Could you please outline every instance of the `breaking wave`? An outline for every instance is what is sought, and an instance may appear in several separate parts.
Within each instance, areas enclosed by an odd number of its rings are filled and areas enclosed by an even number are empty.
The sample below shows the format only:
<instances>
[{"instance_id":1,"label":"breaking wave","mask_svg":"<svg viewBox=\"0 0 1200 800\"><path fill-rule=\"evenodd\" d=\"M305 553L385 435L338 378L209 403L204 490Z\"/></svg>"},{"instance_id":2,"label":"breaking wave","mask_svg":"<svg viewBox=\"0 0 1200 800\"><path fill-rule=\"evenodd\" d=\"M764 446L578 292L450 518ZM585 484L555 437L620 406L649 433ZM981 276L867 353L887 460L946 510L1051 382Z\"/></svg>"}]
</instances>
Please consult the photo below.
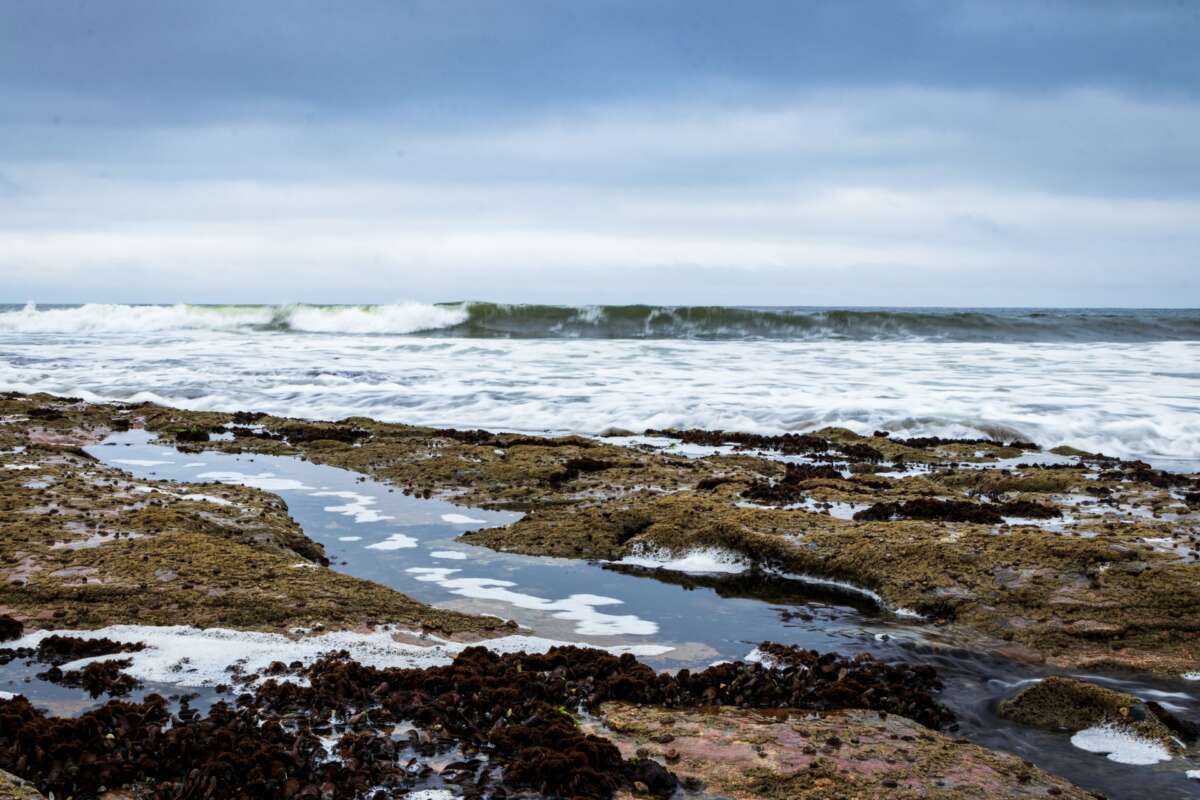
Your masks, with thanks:
<instances>
[{"instance_id":1,"label":"breaking wave","mask_svg":"<svg viewBox=\"0 0 1200 800\"><path fill-rule=\"evenodd\" d=\"M202 330L260 332L281 331L356 334L409 334L452 327L465 322L468 314L459 307L411 303L372 306L248 305L222 306L179 304L169 306L102 304L39 307L30 303L18 309L0 307L0 331L38 333L122 333Z\"/></svg>"},{"instance_id":2,"label":"breaking wave","mask_svg":"<svg viewBox=\"0 0 1200 800\"><path fill-rule=\"evenodd\" d=\"M1200 340L1200 310L1068 309L842 309L791 307L662 306L640 305L553 306L466 302L437 304L407 303L352 306L284 305L162 305L0 306L0 331L38 333L166 332L191 330L318 333L355 335L412 334L475 338L690 339L736 340L741 339L885 341L1014 342L1131 342Z\"/></svg>"}]
</instances>

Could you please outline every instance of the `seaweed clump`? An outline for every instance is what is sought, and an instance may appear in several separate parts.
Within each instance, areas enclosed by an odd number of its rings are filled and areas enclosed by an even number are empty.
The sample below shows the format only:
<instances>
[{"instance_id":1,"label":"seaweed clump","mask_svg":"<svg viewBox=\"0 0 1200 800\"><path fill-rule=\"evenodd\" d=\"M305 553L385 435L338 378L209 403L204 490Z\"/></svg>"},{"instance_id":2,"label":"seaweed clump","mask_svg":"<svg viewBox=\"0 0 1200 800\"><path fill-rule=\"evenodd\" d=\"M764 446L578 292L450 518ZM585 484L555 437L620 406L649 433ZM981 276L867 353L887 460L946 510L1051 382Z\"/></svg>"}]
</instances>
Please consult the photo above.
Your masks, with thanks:
<instances>
[{"instance_id":1,"label":"seaweed clump","mask_svg":"<svg viewBox=\"0 0 1200 800\"><path fill-rule=\"evenodd\" d=\"M996 506L956 500L943 500L931 498L920 498L901 502L879 502L854 514L853 519L857 521L885 521L901 519L926 520L988 524L998 524L1003 522L1003 516Z\"/></svg>"},{"instance_id":2,"label":"seaweed clump","mask_svg":"<svg viewBox=\"0 0 1200 800\"><path fill-rule=\"evenodd\" d=\"M1037 502L1025 500L985 504L956 500L942 500L934 498L919 498L901 502L880 502L858 512L852 517L857 521L885 521L903 519L986 524L1003 524L1005 516L1039 519L1057 518L1063 516L1060 509Z\"/></svg>"},{"instance_id":3,"label":"seaweed clump","mask_svg":"<svg viewBox=\"0 0 1200 800\"><path fill-rule=\"evenodd\" d=\"M55 634L46 637L39 642L35 650L37 660L54 665L59 665L80 659L124 653L140 652L145 648L145 644L120 642L105 638L87 639Z\"/></svg>"},{"instance_id":4,"label":"seaweed clump","mask_svg":"<svg viewBox=\"0 0 1200 800\"><path fill-rule=\"evenodd\" d=\"M754 482L741 493L743 498L757 502L775 504L786 504L798 502L805 498L804 483L813 480L843 480L841 471L827 464L819 465L800 463L786 463L785 468L785 475L775 482L761 481Z\"/></svg>"},{"instance_id":5,"label":"seaweed clump","mask_svg":"<svg viewBox=\"0 0 1200 800\"><path fill-rule=\"evenodd\" d=\"M19 621L8 615L0 615L0 641L7 641L20 638L23 632L23 624Z\"/></svg>"},{"instance_id":6,"label":"seaweed clump","mask_svg":"<svg viewBox=\"0 0 1200 800\"><path fill-rule=\"evenodd\" d=\"M177 442L186 443L201 443L210 441L210 432L206 428L198 426L189 426L191 427L180 428L173 431L174 438Z\"/></svg>"},{"instance_id":7,"label":"seaweed clump","mask_svg":"<svg viewBox=\"0 0 1200 800\"><path fill-rule=\"evenodd\" d=\"M50 670L36 675L40 679L69 687L80 688L86 691L94 698L104 694L118 696L127 694L141 685L136 679L122 671L131 665L132 661L128 659L120 659L90 663L82 669L63 672L59 666L53 666Z\"/></svg>"},{"instance_id":8,"label":"seaweed clump","mask_svg":"<svg viewBox=\"0 0 1200 800\"><path fill-rule=\"evenodd\" d=\"M791 433L779 435L766 435L731 431L698 429L676 430L666 430L646 429L645 436L672 438L687 444L716 447L733 444L740 449L755 449L776 451L786 455L799 455L830 450L835 445L830 441L817 435Z\"/></svg>"},{"instance_id":9,"label":"seaweed clump","mask_svg":"<svg viewBox=\"0 0 1200 800\"><path fill-rule=\"evenodd\" d=\"M1016 439L1006 442L991 439L977 438L945 438L934 436L918 437L891 440L898 444L915 449L927 449L955 445L967 445L999 447L1032 451L1040 451L1041 447L1035 443Z\"/></svg>"}]
</instances>

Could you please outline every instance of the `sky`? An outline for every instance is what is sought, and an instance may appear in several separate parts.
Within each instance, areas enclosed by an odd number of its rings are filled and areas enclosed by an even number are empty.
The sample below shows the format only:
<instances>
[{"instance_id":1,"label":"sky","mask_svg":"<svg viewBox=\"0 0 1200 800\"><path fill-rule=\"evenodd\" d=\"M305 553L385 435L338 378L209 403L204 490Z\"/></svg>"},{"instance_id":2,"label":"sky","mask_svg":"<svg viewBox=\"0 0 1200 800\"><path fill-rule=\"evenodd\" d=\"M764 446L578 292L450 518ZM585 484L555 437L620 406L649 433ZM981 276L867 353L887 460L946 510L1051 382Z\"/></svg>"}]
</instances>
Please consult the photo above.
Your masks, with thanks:
<instances>
[{"instance_id":1,"label":"sky","mask_svg":"<svg viewBox=\"0 0 1200 800\"><path fill-rule=\"evenodd\" d=\"M1200 306L1200 2L933 2L711 2L707 0L483 0L226 2L222 0L0 0L0 302L268 302L373 303L475 299L509 302L803 305Z\"/></svg>"}]
</instances>

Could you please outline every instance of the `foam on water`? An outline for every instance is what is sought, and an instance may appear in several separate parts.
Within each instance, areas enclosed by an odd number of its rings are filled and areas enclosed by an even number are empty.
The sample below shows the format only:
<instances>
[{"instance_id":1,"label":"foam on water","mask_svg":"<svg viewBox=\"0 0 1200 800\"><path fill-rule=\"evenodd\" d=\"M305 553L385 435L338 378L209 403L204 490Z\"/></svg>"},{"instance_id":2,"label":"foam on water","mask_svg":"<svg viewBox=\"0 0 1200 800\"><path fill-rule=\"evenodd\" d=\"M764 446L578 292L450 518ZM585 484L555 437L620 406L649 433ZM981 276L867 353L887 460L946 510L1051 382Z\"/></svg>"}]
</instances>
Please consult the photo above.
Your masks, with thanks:
<instances>
[{"instance_id":1,"label":"foam on water","mask_svg":"<svg viewBox=\"0 0 1200 800\"><path fill-rule=\"evenodd\" d=\"M273 473L265 472L254 475L232 471L215 471L211 472L200 473L197 477L201 479L246 486L274 492L305 489L310 488L298 480L277 477Z\"/></svg>"},{"instance_id":2,"label":"foam on water","mask_svg":"<svg viewBox=\"0 0 1200 800\"><path fill-rule=\"evenodd\" d=\"M473 518L467 515L456 513L446 513L441 515L441 520L451 524L461 525L484 524L487 520Z\"/></svg>"},{"instance_id":3,"label":"foam on water","mask_svg":"<svg viewBox=\"0 0 1200 800\"><path fill-rule=\"evenodd\" d=\"M366 633L343 631L296 638L277 634L216 628L200 629L188 626L153 626L121 625L86 631L37 631L7 646L35 648L42 638L55 633L87 639L108 638L118 642L145 643L143 651L82 659L62 666L64 670L78 669L97 660L128 659L133 663L123 671L144 682L189 686L209 686L229 682L227 667L238 662L246 673L261 671L275 661L311 663L326 653L346 650L359 663L380 668L421 668L447 664L469 644L453 642L428 634L417 634L385 626ZM476 642L498 653L528 652L541 654L552 647L573 644L539 637L517 635ZM659 655L672 649L666 646L639 645L604 648L616 654Z\"/></svg>"},{"instance_id":4,"label":"foam on water","mask_svg":"<svg viewBox=\"0 0 1200 800\"><path fill-rule=\"evenodd\" d=\"M697 427L776 433L839 425L865 434L881 428L902 435L1018 437L1050 447L1062 444L1196 470L1200 444L1200 341L946 341L915 338L821 340L771 339L490 339L379 334L301 333L288 328L248 334L242 328L169 326L153 330L50 323L59 311L0 312L0 389L68 394L92 400L150 401L199 410L250 410L323 419L360 415L424 425L595 434L614 429ZM171 313L208 320L212 310L171 307L129 312L152 320ZM244 311L221 311L240 320L261 318ZM344 309L313 314L382 314ZM62 310L81 319L98 311Z\"/></svg>"},{"instance_id":5,"label":"foam on water","mask_svg":"<svg viewBox=\"0 0 1200 800\"><path fill-rule=\"evenodd\" d=\"M1162 744L1135 736L1128 732L1111 725L1103 725L1081 730L1070 737L1073 745L1088 752L1105 754L1109 760L1119 763L1135 765L1150 765L1171 759L1171 754Z\"/></svg>"},{"instance_id":6,"label":"foam on water","mask_svg":"<svg viewBox=\"0 0 1200 800\"><path fill-rule=\"evenodd\" d=\"M391 305L359 306L210 306L179 304L170 306L103 304L88 304L78 307L41 309L31 303L18 310L0 311L0 331L27 333L137 333L188 331L256 331L289 330L299 332L358 334L402 334L450 327L466 321L468 314L462 306L441 306L411 302Z\"/></svg>"},{"instance_id":7,"label":"foam on water","mask_svg":"<svg viewBox=\"0 0 1200 800\"><path fill-rule=\"evenodd\" d=\"M366 549L385 551L412 548L418 547L418 540L410 536L400 533L393 533L384 540L373 544L367 545Z\"/></svg>"},{"instance_id":8,"label":"foam on water","mask_svg":"<svg viewBox=\"0 0 1200 800\"><path fill-rule=\"evenodd\" d=\"M608 614L595 610L601 606L622 605L623 601L616 598L586 594L573 594L563 599L551 600L512 590L517 584L511 581L488 578L455 577L462 570L438 567L415 567L405 570L421 581L436 583L457 596L503 603L520 608L546 612L556 619L576 622L575 633L584 636L651 635L658 632L658 624L632 615L616 615Z\"/></svg>"},{"instance_id":9,"label":"foam on water","mask_svg":"<svg viewBox=\"0 0 1200 800\"><path fill-rule=\"evenodd\" d=\"M323 509L328 512L352 517L358 523L367 523L391 520L395 517L385 515L370 506L376 505L376 499L370 496L351 491L319 491L309 494L315 497L334 497L348 500L345 504L327 506Z\"/></svg>"},{"instance_id":10,"label":"foam on water","mask_svg":"<svg viewBox=\"0 0 1200 800\"><path fill-rule=\"evenodd\" d=\"M265 332L281 330L362 335L437 331L447 335L477 338L654 338L860 340L925 339L943 341L1175 341L1200 339L1200 314L1191 309L1040 309L858 308L607 305L562 306L469 302L434 304L405 302L392 304L319 306L302 304L216 306L180 304L169 306L90 304L79 306L0 306L0 329L30 333L75 333L194 330Z\"/></svg>"},{"instance_id":11,"label":"foam on water","mask_svg":"<svg viewBox=\"0 0 1200 800\"><path fill-rule=\"evenodd\" d=\"M695 574L739 574L749 569L750 565L745 558L733 552L712 548L694 550L678 555L665 550L639 550L634 554L623 558L615 563L648 567Z\"/></svg>"}]
</instances>

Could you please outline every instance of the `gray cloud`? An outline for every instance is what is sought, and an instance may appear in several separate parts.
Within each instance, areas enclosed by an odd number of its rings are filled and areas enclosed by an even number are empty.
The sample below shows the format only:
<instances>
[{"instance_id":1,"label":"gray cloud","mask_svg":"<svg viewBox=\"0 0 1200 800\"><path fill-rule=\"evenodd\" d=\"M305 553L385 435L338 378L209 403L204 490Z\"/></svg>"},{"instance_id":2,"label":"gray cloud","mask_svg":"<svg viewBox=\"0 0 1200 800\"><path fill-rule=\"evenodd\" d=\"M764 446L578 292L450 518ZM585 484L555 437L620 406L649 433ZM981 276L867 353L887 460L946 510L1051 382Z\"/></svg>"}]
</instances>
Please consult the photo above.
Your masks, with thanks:
<instances>
[{"instance_id":1,"label":"gray cloud","mask_svg":"<svg viewBox=\"0 0 1200 800\"><path fill-rule=\"evenodd\" d=\"M1200 298L1200 143L1200 59L1194 47L1200 14L1173 4L754 4L735 13L725 4L378 3L201 4L118 2L8 4L0 16L0 275L8 300L375 301L480 297L507 300L885 304L1195 305Z\"/></svg>"}]
</instances>

